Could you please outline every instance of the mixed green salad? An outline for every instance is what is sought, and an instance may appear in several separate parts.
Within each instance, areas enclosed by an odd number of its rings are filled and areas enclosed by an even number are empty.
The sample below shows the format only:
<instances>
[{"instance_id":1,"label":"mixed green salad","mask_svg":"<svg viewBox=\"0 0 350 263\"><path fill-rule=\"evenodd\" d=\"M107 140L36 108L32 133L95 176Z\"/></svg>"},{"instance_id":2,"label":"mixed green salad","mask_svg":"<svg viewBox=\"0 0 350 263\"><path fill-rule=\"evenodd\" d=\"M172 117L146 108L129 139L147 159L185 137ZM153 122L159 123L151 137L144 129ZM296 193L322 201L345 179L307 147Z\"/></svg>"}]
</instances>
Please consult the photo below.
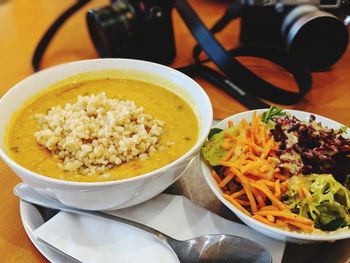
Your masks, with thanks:
<instances>
[{"instance_id":1,"label":"mixed green salad","mask_svg":"<svg viewBox=\"0 0 350 263\"><path fill-rule=\"evenodd\" d=\"M350 140L346 135L347 128L342 126L337 129L325 127L311 114L308 121L301 120L282 110L275 107L271 108L258 116L254 111L251 123L244 119L236 125L230 121L226 129L212 129L205 144L202 149L203 156L212 167L212 175L222 190L224 197L244 213L268 225L294 231L310 232L321 231L349 230L350 224Z\"/></svg>"}]
</instances>

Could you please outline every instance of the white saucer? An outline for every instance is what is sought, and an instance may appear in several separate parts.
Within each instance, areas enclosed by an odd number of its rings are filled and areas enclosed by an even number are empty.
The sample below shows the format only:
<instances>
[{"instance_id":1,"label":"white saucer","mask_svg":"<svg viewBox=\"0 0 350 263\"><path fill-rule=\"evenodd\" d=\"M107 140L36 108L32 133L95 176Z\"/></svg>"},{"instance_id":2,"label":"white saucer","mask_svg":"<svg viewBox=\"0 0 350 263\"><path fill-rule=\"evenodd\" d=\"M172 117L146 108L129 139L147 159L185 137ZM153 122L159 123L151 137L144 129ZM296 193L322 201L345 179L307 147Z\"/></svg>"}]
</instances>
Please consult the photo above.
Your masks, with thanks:
<instances>
[{"instance_id":1,"label":"white saucer","mask_svg":"<svg viewBox=\"0 0 350 263\"><path fill-rule=\"evenodd\" d=\"M142 237L132 231L140 231L125 225L121 227L113 221L100 223L99 219L61 213L54 217L51 209L40 208L20 200L20 214L23 225L30 239L39 251L51 262L64 262L70 263L77 262L61 254L38 238L39 237L52 245L61 249L70 255L84 262L93 260L97 256L111 256L111 254L104 253L102 249L113 244L120 243L111 250L113 260L117 259L115 253L122 259L117 262L135 262L135 260L129 261L137 256L137 262L145 262L146 258L153 259L146 262L171 262L162 260L168 258L170 253L165 254L156 247L155 243L159 244L159 240L150 240L150 235L142 233L148 237ZM162 194L136 207L111 212L110 213L143 223L177 239L184 240L202 235L223 233L245 237L260 244L270 251L276 263L281 262L285 246L285 242L279 242L266 237L243 225L225 219L195 204L183 196ZM121 243L124 240L128 246L124 249ZM98 250L91 248L99 243ZM80 224L80 228L76 228L76 222ZM138 245L142 240L143 246ZM87 243L93 241L90 245Z\"/></svg>"},{"instance_id":2,"label":"white saucer","mask_svg":"<svg viewBox=\"0 0 350 263\"><path fill-rule=\"evenodd\" d=\"M20 200L20 214L23 226L28 236L34 245L39 251L43 256L51 262L63 262L67 263L74 262L68 257L62 255L58 252L49 246L42 242L35 236L34 231L40 226L46 222L38 210L35 206L29 203Z\"/></svg>"}]
</instances>

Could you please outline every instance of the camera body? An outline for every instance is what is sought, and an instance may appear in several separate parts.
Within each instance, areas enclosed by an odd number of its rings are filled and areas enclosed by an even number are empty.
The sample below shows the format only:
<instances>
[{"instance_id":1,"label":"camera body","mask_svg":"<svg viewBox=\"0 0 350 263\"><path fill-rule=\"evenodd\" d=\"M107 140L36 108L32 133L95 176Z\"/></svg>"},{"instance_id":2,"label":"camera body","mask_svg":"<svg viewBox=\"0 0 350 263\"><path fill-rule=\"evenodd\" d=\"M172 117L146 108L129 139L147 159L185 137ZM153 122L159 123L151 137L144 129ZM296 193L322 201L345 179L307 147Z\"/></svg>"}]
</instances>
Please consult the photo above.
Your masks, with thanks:
<instances>
[{"instance_id":1,"label":"camera body","mask_svg":"<svg viewBox=\"0 0 350 263\"><path fill-rule=\"evenodd\" d=\"M318 70L327 68L336 62L342 55L345 51L348 43L348 31L343 21L339 18L342 13L343 2L340 0L289 0L242 0L241 23L240 41L242 45L265 45L278 47L287 50L288 53L302 61L312 70Z\"/></svg>"},{"instance_id":2,"label":"camera body","mask_svg":"<svg viewBox=\"0 0 350 263\"><path fill-rule=\"evenodd\" d=\"M87 13L87 22L90 35L98 52L101 57L113 57L132 58L146 60L164 64L169 64L176 58L176 53L172 20L172 10L174 7L174 0L113 0L111 5L92 10Z\"/></svg>"}]
</instances>

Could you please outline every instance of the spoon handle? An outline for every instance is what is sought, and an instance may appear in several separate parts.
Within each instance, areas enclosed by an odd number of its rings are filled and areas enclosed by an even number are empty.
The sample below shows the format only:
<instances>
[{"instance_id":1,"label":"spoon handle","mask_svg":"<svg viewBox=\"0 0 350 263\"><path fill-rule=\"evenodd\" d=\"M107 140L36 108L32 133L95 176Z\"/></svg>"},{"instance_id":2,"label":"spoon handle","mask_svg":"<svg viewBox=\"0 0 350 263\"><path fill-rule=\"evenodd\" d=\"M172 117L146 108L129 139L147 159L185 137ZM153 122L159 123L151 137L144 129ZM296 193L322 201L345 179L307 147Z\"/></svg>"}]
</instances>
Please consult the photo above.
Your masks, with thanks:
<instances>
[{"instance_id":1,"label":"spoon handle","mask_svg":"<svg viewBox=\"0 0 350 263\"><path fill-rule=\"evenodd\" d=\"M53 209L77 214L97 217L101 217L106 219L115 221L129 225L142 230L154 236L167 244L169 240L172 240L172 238L160 232L155 229L134 221L124 218L112 215L97 211L91 211L70 207L63 204L57 200L41 194L36 191L28 185L23 183L17 184L14 189L14 194L24 201L35 204L45 207Z\"/></svg>"}]
</instances>

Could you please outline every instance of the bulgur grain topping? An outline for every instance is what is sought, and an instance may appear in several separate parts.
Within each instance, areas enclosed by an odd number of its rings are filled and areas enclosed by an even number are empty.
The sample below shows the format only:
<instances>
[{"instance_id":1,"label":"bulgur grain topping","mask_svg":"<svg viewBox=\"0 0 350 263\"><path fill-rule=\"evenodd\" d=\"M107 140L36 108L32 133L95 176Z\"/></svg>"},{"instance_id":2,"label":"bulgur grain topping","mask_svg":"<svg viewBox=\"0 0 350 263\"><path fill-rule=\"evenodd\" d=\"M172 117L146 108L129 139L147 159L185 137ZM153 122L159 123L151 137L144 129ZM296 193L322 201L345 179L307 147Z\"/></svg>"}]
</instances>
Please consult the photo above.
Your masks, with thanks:
<instances>
[{"instance_id":1,"label":"bulgur grain topping","mask_svg":"<svg viewBox=\"0 0 350 263\"><path fill-rule=\"evenodd\" d=\"M35 132L34 136L39 144L47 148L58 161L58 166L66 171L75 172L90 175L96 173L102 173L109 169L135 158L146 159L148 155L155 151L159 148L159 139L163 132L164 122L144 113L143 107L137 107L134 101L113 99L108 99L104 92L96 95L86 96L78 96L78 101L73 104L67 103L64 107L56 106L49 109L47 115L41 114L36 114L35 117L39 126L39 131Z\"/></svg>"}]
</instances>

